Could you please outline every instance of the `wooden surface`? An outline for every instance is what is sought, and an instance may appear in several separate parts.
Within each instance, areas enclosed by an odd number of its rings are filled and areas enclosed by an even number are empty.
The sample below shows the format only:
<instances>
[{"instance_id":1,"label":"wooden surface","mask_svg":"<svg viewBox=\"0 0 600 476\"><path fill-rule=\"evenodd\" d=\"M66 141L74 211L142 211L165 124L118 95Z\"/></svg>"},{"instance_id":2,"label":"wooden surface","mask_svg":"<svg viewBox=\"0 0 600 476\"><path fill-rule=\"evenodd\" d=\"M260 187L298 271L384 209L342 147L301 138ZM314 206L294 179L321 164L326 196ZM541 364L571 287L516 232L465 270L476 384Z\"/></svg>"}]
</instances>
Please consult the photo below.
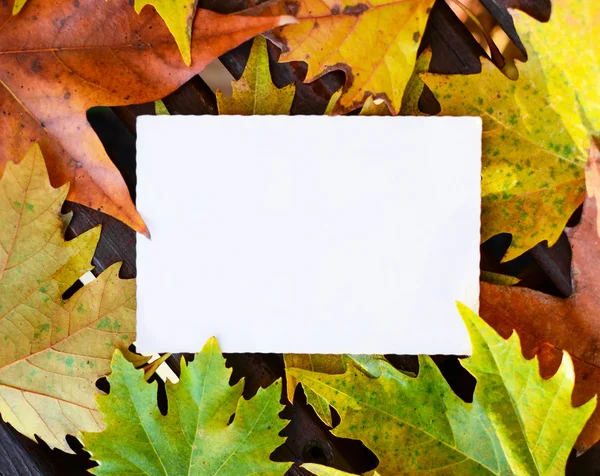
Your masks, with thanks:
<instances>
[{"instance_id":1,"label":"wooden surface","mask_svg":"<svg viewBox=\"0 0 600 476\"><path fill-rule=\"evenodd\" d=\"M378 458L360 442L334 437L306 403L302 392L298 389L293 407L282 394L282 402L287 404L282 416L291 421L282 434L288 439L271 457L279 461L318 462L356 473L376 468ZM553 249L541 244L513 262L500 264L500 259L510 240L508 235L500 235L482 245L482 269L505 273L520 277L523 285L561 296L570 295L570 248L564 234ZM93 465L74 437L70 440L77 453L71 456L24 437L2 421L0 427L0 475L82 475ZM431 46L433 54L431 70L440 73L477 73L480 68L479 56L485 54L477 42L444 2L438 2L434 8L421 47ZM74 212L67 234L69 239L99 224L103 226L100 242L93 260L96 275L115 262L123 260L122 277L135 277L135 233L117 220L80 205L67 203L62 210ZM135 118L142 114L153 114L153 104L117 108L97 108L89 112L88 118L101 139L109 155L122 173L135 199ZM291 114L322 114L332 93L343 85L344 75L338 72L329 74L311 84L302 84L307 69L303 63L276 64L277 49L270 45L272 75L278 88L295 81L297 90ZM283 360L280 354L233 354L227 356L227 365L233 368L232 383L246 377L245 396L249 397L278 378L283 377ZM215 95L198 76L163 100L171 114L217 114ZM456 393L467 402L471 399L475 381L460 365L457 357L436 357L435 361ZM569 474L599 474L600 446L596 446L576 460L573 454L569 464ZM251 45L245 44L220 59L235 78L241 76ZM392 364L400 368L417 369L416 358L411 356L388 356ZM216 10L232 11L248 4L242 1L221 3L211 0L203 3ZM420 102L421 109L434 114L439 108L429 91L425 91ZM178 372L178 358L171 358L167 362ZM288 473L294 475L305 474L295 466Z\"/></svg>"}]
</instances>

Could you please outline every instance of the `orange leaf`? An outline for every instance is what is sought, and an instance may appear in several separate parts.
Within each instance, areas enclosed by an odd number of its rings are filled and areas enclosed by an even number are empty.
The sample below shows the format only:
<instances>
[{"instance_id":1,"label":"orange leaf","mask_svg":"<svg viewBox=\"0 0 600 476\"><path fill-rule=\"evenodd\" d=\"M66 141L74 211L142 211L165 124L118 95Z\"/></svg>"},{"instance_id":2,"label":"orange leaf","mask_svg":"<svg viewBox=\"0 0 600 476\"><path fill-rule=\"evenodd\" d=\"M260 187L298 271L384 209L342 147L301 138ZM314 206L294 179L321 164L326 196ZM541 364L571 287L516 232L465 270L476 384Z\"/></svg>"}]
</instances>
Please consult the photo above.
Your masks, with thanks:
<instances>
[{"instance_id":1,"label":"orange leaf","mask_svg":"<svg viewBox=\"0 0 600 476\"><path fill-rule=\"evenodd\" d=\"M555 374L560 365L563 350L569 352L573 358L576 380L572 400L576 407L588 401L600 391L600 213L598 205L600 194L600 153L597 142L592 141L586 172L587 193L580 225L566 230L572 249L572 276L574 293L568 298L563 299L525 288L504 286L481 283L481 315L506 339L515 329L521 337L523 355L527 358L538 356L541 376L548 378ZM600 439L600 410L596 409L579 438L576 447L583 452Z\"/></svg>"},{"instance_id":2,"label":"orange leaf","mask_svg":"<svg viewBox=\"0 0 600 476\"><path fill-rule=\"evenodd\" d=\"M24 156L33 142L39 142L45 157L52 185L56 187L71 182L68 199L112 215L138 231L148 234L148 230L135 208L120 173L108 157L101 143L86 119L86 110L96 105L115 106L153 101L169 94L204 68L211 60L261 32L294 20L288 17L257 17L219 14L205 10L198 10L193 26L192 45L192 69L184 64L175 41L162 20L153 9L145 9L139 16L126 0L87 1L83 0L29 0L19 15L12 17L12 7L6 2L0 8L0 129L2 136L0 143L0 176L9 160Z\"/></svg>"}]
</instances>

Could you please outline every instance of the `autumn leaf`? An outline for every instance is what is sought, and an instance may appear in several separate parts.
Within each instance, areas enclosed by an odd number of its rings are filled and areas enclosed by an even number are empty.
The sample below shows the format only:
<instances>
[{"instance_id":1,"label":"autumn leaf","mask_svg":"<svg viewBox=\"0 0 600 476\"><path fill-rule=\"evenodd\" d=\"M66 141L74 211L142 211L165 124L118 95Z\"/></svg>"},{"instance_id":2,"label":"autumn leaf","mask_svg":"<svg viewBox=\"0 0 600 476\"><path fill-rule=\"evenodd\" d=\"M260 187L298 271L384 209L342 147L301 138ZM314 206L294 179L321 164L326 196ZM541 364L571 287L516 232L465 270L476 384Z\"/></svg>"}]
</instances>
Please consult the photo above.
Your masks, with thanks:
<instances>
[{"instance_id":1,"label":"autumn leaf","mask_svg":"<svg viewBox=\"0 0 600 476\"><path fill-rule=\"evenodd\" d=\"M572 139L559 114L555 111L539 59L531 53L529 61L520 68L520 78L512 82L487 60L483 61L481 74L445 76L427 73L421 76L441 102L441 115L461 115L481 116L483 121L482 148L482 221L481 240L485 241L495 235L506 232L512 234L512 240L503 261L514 259L541 241L547 240L550 246L555 243L570 216L581 202L584 191L582 168L585 161L585 154Z\"/></svg>"},{"instance_id":2,"label":"autumn leaf","mask_svg":"<svg viewBox=\"0 0 600 476\"><path fill-rule=\"evenodd\" d=\"M520 335L523 353L527 359L537 355L540 362L540 373L547 379L557 372L563 351L567 351L573 358L576 379L572 404L581 405L594 397L600 390L600 353L598 345L600 338L600 262L599 258L600 246L600 220L598 200L600 193L600 153L597 148L593 146L586 170L588 192L580 224L567 230L572 249L572 269L573 293L567 300L525 288L481 283L481 315L503 336L509 336L515 328ZM596 411L586 426L577 443L578 450L584 451L600 439L600 412Z\"/></svg>"},{"instance_id":3,"label":"autumn leaf","mask_svg":"<svg viewBox=\"0 0 600 476\"><path fill-rule=\"evenodd\" d=\"M449 75L425 74L421 76L441 103L442 115L477 115L483 118L482 241L502 232L512 233L512 241L503 261L515 258L545 239L550 246L555 243L570 216L583 200L584 188L583 169L592 134L600 131L600 91L596 79L600 73L600 54L597 39L600 35L598 24L593 18L600 18L600 7L589 0L570 2L560 0L552 4L554 11L550 23L542 24L519 12L515 12L516 25L530 54L530 60L519 67L520 72L518 81L511 81L487 61L483 61L481 75ZM573 67L572 56L575 49L585 51L581 66Z\"/></svg>"},{"instance_id":4,"label":"autumn leaf","mask_svg":"<svg viewBox=\"0 0 600 476\"><path fill-rule=\"evenodd\" d=\"M573 368L568 354L564 354L563 362L553 379L543 380L539 375L536 361L525 361L518 350L520 343L516 334L506 341L477 316L463 306L458 305L470 334L473 346L473 357L461 361L477 380L473 403L465 403L454 394L431 359L425 356L419 358L420 368L418 377L412 378L396 370L389 363L381 362L382 372L380 378L370 378L355 367L350 367L344 375L332 375L301 370L288 370L294 377L332 405L341 417L341 424L332 430L336 436L362 440L379 458L378 472L383 475L426 471L447 474L563 474L567 458L578 435L595 406L595 400L575 409L571 406L570 397L574 381Z\"/></svg>"},{"instance_id":5,"label":"autumn leaf","mask_svg":"<svg viewBox=\"0 0 600 476\"><path fill-rule=\"evenodd\" d=\"M600 135L600 89L598 82L600 71L600 4L593 0L552 0L552 16L549 23L541 24L523 13L515 12L515 22L518 30L528 36L529 48L534 50L540 59L542 68L547 79L547 86L553 105L579 149L588 152L590 145L590 134ZM577 65L572 61L577 56Z\"/></svg>"},{"instance_id":6,"label":"autumn leaf","mask_svg":"<svg viewBox=\"0 0 600 476\"><path fill-rule=\"evenodd\" d=\"M219 114L230 115L289 115L296 89L293 83L278 89L272 82L269 65L266 40L261 36L254 39L249 58L242 76L238 81L232 81L233 95L228 99L219 89L216 94Z\"/></svg>"},{"instance_id":7,"label":"autumn leaf","mask_svg":"<svg viewBox=\"0 0 600 476\"><path fill-rule=\"evenodd\" d=\"M375 378L381 376L381 368L379 362L386 359L381 355L341 354L283 354L286 373L286 385L287 397L290 403L294 403L294 393L299 382L290 371L301 369L315 372L331 374L342 374L346 372L351 362L366 375ZM319 418L328 425L332 427L332 420L329 403L309 388L303 388L308 404L312 406Z\"/></svg>"},{"instance_id":8,"label":"autumn leaf","mask_svg":"<svg viewBox=\"0 0 600 476\"><path fill-rule=\"evenodd\" d=\"M17 15L21 10L27 1L28 0L15 0L13 6L12 14L15 15Z\"/></svg>"},{"instance_id":9,"label":"autumn leaf","mask_svg":"<svg viewBox=\"0 0 600 476\"><path fill-rule=\"evenodd\" d=\"M212 474L284 474L291 464L269 461L269 454L284 441L278 434L286 424L277 415L284 408L279 402L281 387L280 379L266 389L260 389L255 397L250 400L242 399L243 380L231 387L229 381L231 370L227 369L215 338L209 340L202 351L188 365L182 360L180 381L176 384L166 383L168 413L163 417L157 405L157 385L144 382L143 371L136 370L116 351L112 364L112 373L108 378L111 389L110 395L98 397L100 408L107 421L107 429L101 433L86 433L81 436L85 446L100 466L91 470L96 474L130 474L142 472L149 475Z\"/></svg>"},{"instance_id":10,"label":"autumn leaf","mask_svg":"<svg viewBox=\"0 0 600 476\"><path fill-rule=\"evenodd\" d=\"M196 11L198 0L135 0L135 9L138 14L145 6L150 5L154 7L159 15L162 17L177 43L179 49L186 65L191 66L191 50L192 28L194 18Z\"/></svg>"},{"instance_id":11,"label":"autumn leaf","mask_svg":"<svg viewBox=\"0 0 600 476\"><path fill-rule=\"evenodd\" d=\"M0 183L0 305L0 333L3 344L0 348L0 412L2 418L32 440L36 434L51 447L72 452L65 439L67 434L76 435L80 430L99 431L103 424L94 397L98 392L95 382L109 372L110 359L116 347L125 352L135 337L135 280L123 280L118 277L120 264L113 265L67 300L62 299L63 294L81 276L94 267L90 265L100 234L100 228L96 227L72 240L65 241L64 232L71 216L62 216L60 211L68 190L68 184L57 189L51 187L39 147L35 144L18 166L9 162Z\"/></svg>"},{"instance_id":12,"label":"autumn leaf","mask_svg":"<svg viewBox=\"0 0 600 476\"><path fill-rule=\"evenodd\" d=\"M304 61L309 65L305 82L310 82L333 70L343 70L347 76L344 91L336 107L335 113L347 112L360 107L368 96L385 100L395 115L399 112L403 94L415 65L418 47L434 0L385 0L374 3L351 0L288 0L282 4L286 12L297 17L301 23L284 27L273 32L276 42L284 49L279 61Z\"/></svg>"},{"instance_id":13,"label":"autumn leaf","mask_svg":"<svg viewBox=\"0 0 600 476\"><path fill-rule=\"evenodd\" d=\"M288 17L255 17L236 15L223 15L199 9L193 25L192 52L193 67L189 68L183 63L175 41L158 15L151 9L145 9L138 16L126 0L112 0L96 2L29 0L19 15L13 16L9 4L0 7L0 129L4 132L0 147L0 176L9 160L24 156L32 142L39 142L46 160L51 182L55 187L71 182L68 199L110 214L141 232L147 233L147 228L135 209L120 173L108 157L101 143L86 119L86 110L96 105L115 106L153 101L167 95L200 71L214 58L261 32L293 20ZM107 17L114 27L107 28Z\"/></svg>"}]
</instances>

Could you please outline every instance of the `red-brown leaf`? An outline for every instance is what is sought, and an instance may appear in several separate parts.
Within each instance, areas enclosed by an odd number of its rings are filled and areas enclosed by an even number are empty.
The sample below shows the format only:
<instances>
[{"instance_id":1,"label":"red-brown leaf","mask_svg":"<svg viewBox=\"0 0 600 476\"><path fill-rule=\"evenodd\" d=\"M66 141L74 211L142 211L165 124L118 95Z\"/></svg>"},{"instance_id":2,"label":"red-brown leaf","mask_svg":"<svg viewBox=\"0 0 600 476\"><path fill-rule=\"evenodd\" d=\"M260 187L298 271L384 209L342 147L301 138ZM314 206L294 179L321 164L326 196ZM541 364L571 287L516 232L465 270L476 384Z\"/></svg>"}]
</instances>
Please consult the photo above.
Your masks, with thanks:
<instances>
[{"instance_id":1,"label":"red-brown leaf","mask_svg":"<svg viewBox=\"0 0 600 476\"><path fill-rule=\"evenodd\" d=\"M572 401L575 406L581 405L600 392L600 221L598 203L600 196L600 153L597 142L592 141L586 172L586 183L587 191L580 225L566 230L572 249L572 267L573 295L566 299L559 298L524 288L493 285L482 283L480 314L506 339L515 329L521 337L523 354L526 358L539 357L541 375L548 378L556 372L560 364L563 350L569 352L573 358L576 380ZM600 439L600 410L596 409L580 436L577 445L578 451L584 451Z\"/></svg>"}]
</instances>

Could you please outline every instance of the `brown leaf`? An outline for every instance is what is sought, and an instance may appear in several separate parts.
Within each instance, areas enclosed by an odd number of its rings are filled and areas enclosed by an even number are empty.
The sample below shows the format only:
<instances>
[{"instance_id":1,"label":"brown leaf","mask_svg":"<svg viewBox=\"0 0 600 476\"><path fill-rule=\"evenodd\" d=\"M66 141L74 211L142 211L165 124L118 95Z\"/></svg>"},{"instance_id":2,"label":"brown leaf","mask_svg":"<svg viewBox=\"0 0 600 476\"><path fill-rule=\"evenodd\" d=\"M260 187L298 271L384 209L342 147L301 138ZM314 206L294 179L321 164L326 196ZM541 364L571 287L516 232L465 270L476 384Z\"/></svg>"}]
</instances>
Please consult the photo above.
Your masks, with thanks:
<instances>
[{"instance_id":1,"label":"brown leaf","mask_svg":"<svg viewBox=\"0 0 600 476\"><path fill-rule=\"evenodd\" d=\"M222 15L206 10L198 10L193 27L191 69L184 64L175 41L162 20L153 9L144 9L139 16L126 0L87 1L83 0L29 0L19 15L13 17L10 5L6 1L0 8L0 129L2 133L0 144L0 176L8 161L17 157L23 157L33 142L39 142L45 157L52 185L57 187L71 181L68 199L112 215L139 231L147 233L147 228L135 209L121 175L106 154L102 145L86 119L86 109L99 105L117 106L153 101L169 94L204 68L211 60L261 32L293 20L288 17L261 17Z\"/></svg>"},{"instance_id":2,"label":"brown leaf","mask_svg":"<svg viewBox=\"0 0 600 476\"><path fill-rule=\"evenodd\" d=\"M588 401L600 391L600 222L598 203L600 196L600 153L597 142L592 141L586 172L587 195L580 224L567 230L572 249L572 278L574 292L567 300L524 288L503 286L481 283L481 315L506 339L515 329L521 337L523 355L527 358L538 356L541 376L548 378L554 375L560 365L563 350L569 352L573 358L576 380L572 400L576 407ZM577 450L584 451L600 439L600 410L596 410L577 441Z\"/></svg>"}]
</instances>

